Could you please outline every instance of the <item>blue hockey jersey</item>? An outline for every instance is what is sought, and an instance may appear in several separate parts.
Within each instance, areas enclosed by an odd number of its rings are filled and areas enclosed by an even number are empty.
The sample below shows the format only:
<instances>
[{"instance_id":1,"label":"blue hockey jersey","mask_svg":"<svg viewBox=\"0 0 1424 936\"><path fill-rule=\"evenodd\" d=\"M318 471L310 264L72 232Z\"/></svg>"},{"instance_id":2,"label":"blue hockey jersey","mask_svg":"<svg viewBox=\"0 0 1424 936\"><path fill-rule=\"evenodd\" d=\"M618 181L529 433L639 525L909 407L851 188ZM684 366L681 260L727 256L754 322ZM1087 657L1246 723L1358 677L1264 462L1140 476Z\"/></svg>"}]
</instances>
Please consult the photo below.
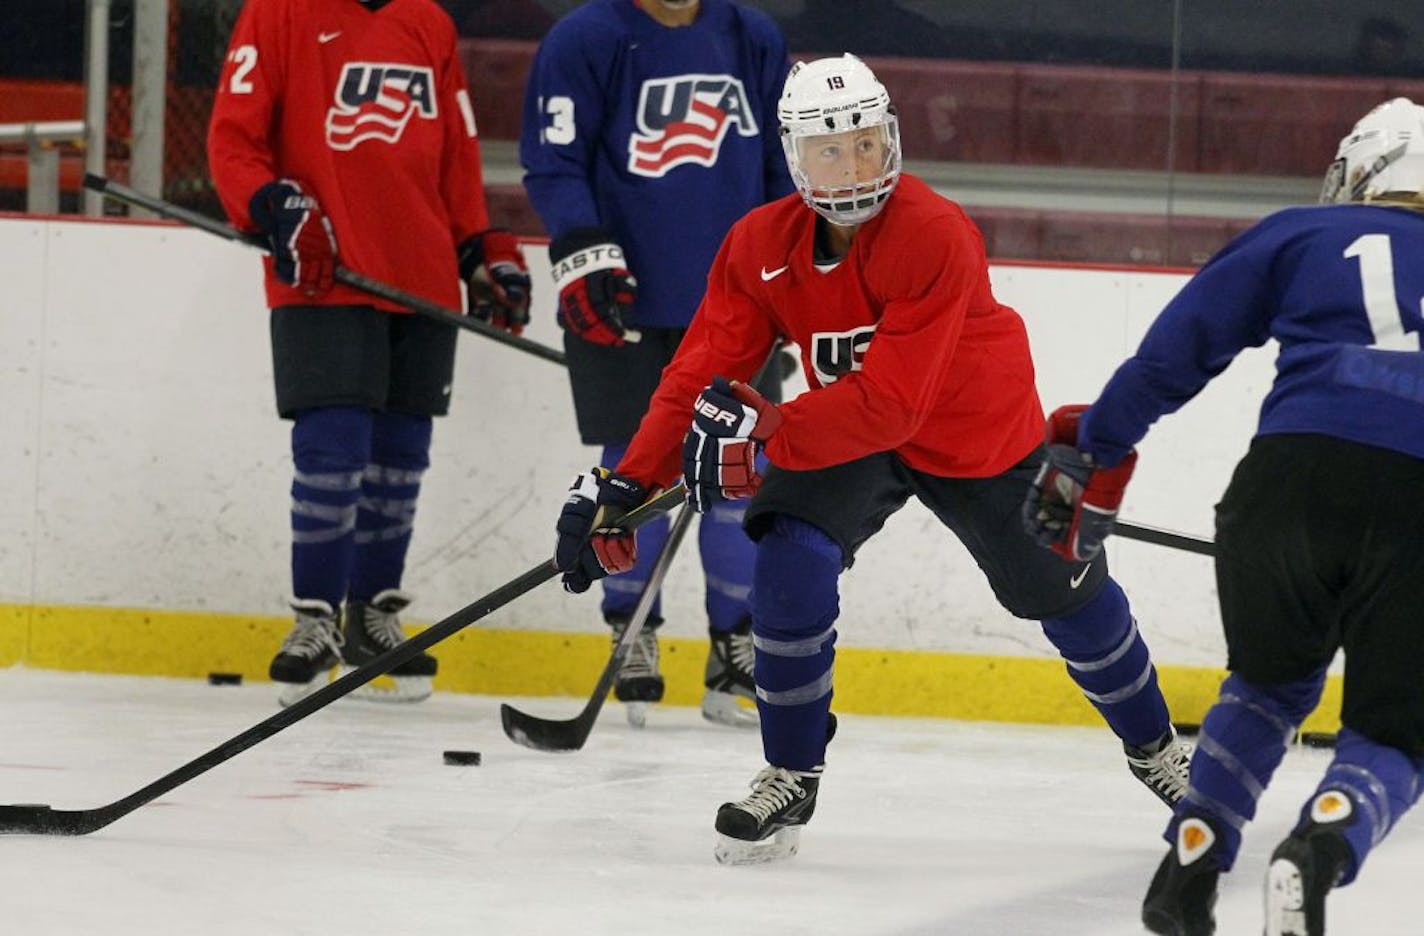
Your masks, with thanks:
<instances>
[{"instance_id":1,"label":"blue hockey jersey","mask_svg":"<svg viewBox=\"0 0 1424 936\"><path fill-rule=\"evenodd\" d=\"M1267 217L1216 254L1163 310L1132 357L1121 365L1081 422L1079 446L1107 464L1116 464L1160 416L1178 410L1247 347L1278 340L1277 376L1261 410L1257 434L1318 433L1424 458L1424 354L1421 350L1421 302L1424 292L1424 214L1404 208L1345 204L1287 209Z\"/></svg>"},{"instance_id":2,"label":"blue hockey jersey","mask_svg":"<svg viewBox=\"0 0 1424 936\"><path fill-rule=\"evenodd\" d=\"M768 16L723 0L703 0L697 20L688 27L665 28L629 0L593 0L557 22L540 45L526 90L520 151L526 189L549 234L555 238L577 227L604 227L622 247L640 292L628 325L686 327L698 307L712 261L731 224L752 208L793 191L779 138L775 109L789 68L784 41Z\"/></svg>"}]
</instances>

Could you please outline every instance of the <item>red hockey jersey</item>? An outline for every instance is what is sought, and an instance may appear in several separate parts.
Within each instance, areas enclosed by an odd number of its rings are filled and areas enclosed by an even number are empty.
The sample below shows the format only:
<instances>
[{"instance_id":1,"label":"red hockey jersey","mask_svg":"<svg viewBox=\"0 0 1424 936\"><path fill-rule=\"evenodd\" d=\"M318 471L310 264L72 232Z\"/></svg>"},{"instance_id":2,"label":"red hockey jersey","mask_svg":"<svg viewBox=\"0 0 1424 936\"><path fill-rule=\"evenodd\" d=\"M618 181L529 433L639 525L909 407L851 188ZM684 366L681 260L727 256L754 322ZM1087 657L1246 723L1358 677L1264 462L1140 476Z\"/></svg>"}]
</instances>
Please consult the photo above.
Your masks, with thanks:
<instances>
[{"instance_id":1,"label":"red hockey jersey","mask_svg":"<svg viewBox=\"0 0 1424 936\"><path fill-rule=\"evenodd\" d=\"M715 374L749 381L780 334L797 344L810 391L780 407L785 421L764 449L773 464L792 471L820 468L891 450L912 468L943 477L989 477L1017 463L1043 440L1044 422L1026 332L1018 314L992 296L981 234L958 205L938 195L917 178L905 174L882 212L858 230L848 255L827 273L812 262L816 216L796 194L751 211L728 233L711 271L704 299L618 471L647 484L669 485L680 473L680 443L691 422L693 399Z\"/></svg>"},{"instance_id":2,"label":"red hockey jersey","mask_svg":"<svg viewBox=\"0 0 1424 936\"><path fill-rule=\"evenodd\" d=\"M209 164L223 206L238 228L254 230L247 206L257 188L277 178L291 178L315 195L332 222L343 266L448 306L460 304L456 245L488 226L474 114L448 15L431 0L398 0L371 11L356 0L247 0L236 23L216 97L208 141ZM339 285L323 298L314 301L276 279L267 261L268 304L367 304L395 310L399 307Z\"/></svg>"}]
</instances>

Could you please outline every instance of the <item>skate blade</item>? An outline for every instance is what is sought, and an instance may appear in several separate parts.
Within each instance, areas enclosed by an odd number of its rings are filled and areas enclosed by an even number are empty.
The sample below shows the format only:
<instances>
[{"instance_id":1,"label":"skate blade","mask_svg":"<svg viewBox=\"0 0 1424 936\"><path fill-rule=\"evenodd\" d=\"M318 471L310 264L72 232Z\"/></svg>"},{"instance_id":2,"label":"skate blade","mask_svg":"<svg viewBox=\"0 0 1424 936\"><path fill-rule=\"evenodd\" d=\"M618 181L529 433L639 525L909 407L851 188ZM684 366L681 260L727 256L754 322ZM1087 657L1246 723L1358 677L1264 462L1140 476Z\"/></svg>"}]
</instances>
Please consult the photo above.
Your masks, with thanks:
<instances>
[{"instance_id":1,"label":"skate blade","mask_svg":"<svg viewBox=\"0 0 1424 936\"><path fill-rule=\"evenodd\" d=\"M734 694L724 692L708 690L704 695L701 706L702 717L710 722L736 728L753 729L759 727L759 715L756 709L742 704Z\"/></svg>"},{"instance_id":2,"label":"skate blade","mask_svg":"<svg viewBox=\"0 0 1424 936\"><path fill-rule=\"evenodd\" d=\"M758 841L746 841L719 834L714 850L714 856L718 864L733 866L759 864L788 859L796 855L799 849L800 825L780 829L768 838Z\"/></svg>"},{"instance_id":3,"label":"skate blade","mask_svg":"<svg viewBox=\"0 0 1424 936\"><path fill-rule=\"evenodd\" d=\"M1268 868L1265 890L1265 936L1308 936L1303 883L1299 868L1289 860L1277 859Z\"/></svg>"},{"instance_id":4,"label":"skate blade","mask_svg":"<svg viewBox=\"0 0 1424 936\"><path fill-rule=\"evenodd\" d=\"M387 676L382 676L351 692L351 698L370 702L386 704L407 704L419 702L429 698L433 691L433 678L426 676ZM356 668L343 664L340 668L340 675L344 676Z\"/></svg>"},{"instance_id":5,"label":"skate blade","mask_svg":"<svg viewBox=\"0 0 1424 936\"><path fill-rule=\"evenodd\" d=\"M646 727L649 703L644 702L624 702L627 722L629 726L638 729L642 729Z\"/></svg>"},{"instance_id":6,"label":"skate blade","mask_svg":"<svg viewBox=\"0 0 1424 936\"><path fill-rule=\"evenodd\" d=\"M290 706L327 685L329 680L329 673L323 673L306 683L275 683L279 686L278 701L280 706L285 708Z\"/></svg>"}]
</instances>

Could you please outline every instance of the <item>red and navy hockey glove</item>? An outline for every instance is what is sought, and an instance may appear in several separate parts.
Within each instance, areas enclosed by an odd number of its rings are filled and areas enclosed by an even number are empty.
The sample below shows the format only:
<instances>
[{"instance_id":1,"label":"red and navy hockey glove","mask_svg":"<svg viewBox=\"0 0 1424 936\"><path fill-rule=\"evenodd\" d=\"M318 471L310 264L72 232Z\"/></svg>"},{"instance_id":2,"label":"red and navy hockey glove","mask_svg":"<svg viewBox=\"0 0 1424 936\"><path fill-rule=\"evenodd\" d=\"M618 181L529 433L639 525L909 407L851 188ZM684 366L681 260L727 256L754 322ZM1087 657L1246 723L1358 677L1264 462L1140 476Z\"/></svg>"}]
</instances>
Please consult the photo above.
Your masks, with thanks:
<instances>
[{"instance_id":1,"label":"red and navy hockey glove","mask_svg":"<svg viewBox=\"0 0 1424 936\"><path fill-rule=\"evenodd\" d=\"M255 192L249 203L249 215L270 243L276 276L282 281L299 289L308 297L319 298L331 290L338 248L331 224L314 196L307 194L295 180L281 179L264 185Z\"/></svg>"},{"instance_id":2,"label":"red and navy hockey glove","mask_svg":"<svg viewBox=\"0 0 1424 936\"><path fill-rule=\"evenodd\" d=\"M637 560L635 532L616 527L617 520L646 500L647 491L639 482L596 466L575 478L556 525L555 567L564 573L562 581L566 592L583 593L596 580L631 569Z\"/></svg>"},{"instance_id":3,"label":"red and navy hockey glove","mask_svg":"<svg viewBox=\"0 0 1424 936\"><path fill-rule=\"evenodd\" d=\"M1074 405L1057 408L1048 419L1047 430L1048 454L1031 487L1023 508L1023 518L1027 531L1039 543L1071 561L1087 562L1097 557L1105 539L1110 533L1137 459L1137 452L1131 451L1117 466L1103 467L1096 465L1092 456L1077 447L1079 424L1087 405Z\"/></svg>"},{"instance_id":4,"label":"red and navy hockey glove","mask_svg":"<svg viewBox=\"0 0 1424 936\"><path fill-rule=\"evenodd\" d=\"M529 322L531 281L526 262L515 236L506 229L492 228L467 239L458 249L459 270L469 289L469 315L519 335Z\"/></svg>"},{"instance_id":5,"label":"red and navy hockey glove","mask_svg":"<svg viewBox=\"0 0 1424 936\"><path fill-rule=\"evenodd\" d=\"M699 513L706 513L716 501L751 497L763 482L756 461L760 448L782 425L782 417L778 408L747 384L717 376L700 394L694 404L694 420L683 442L682 463L688 501Z\"/></svg>"},{"instance_id":6,"label":"red and navy hockey glove","mask_svg":"<svg viewBox=\"0 0 1424 936\"><path fill-rule=\"evenodd\" d=\"M636 299L637 289L636 279L627 267L622 248L611 240L606 231L595 228L574 229L553 241L549 247L555 288L559 289L558 321L561 327L592 343L608 346L621 346L627 341L636 341L639 335L626 329L624 318Z\"/></svg>"}]
</instances>

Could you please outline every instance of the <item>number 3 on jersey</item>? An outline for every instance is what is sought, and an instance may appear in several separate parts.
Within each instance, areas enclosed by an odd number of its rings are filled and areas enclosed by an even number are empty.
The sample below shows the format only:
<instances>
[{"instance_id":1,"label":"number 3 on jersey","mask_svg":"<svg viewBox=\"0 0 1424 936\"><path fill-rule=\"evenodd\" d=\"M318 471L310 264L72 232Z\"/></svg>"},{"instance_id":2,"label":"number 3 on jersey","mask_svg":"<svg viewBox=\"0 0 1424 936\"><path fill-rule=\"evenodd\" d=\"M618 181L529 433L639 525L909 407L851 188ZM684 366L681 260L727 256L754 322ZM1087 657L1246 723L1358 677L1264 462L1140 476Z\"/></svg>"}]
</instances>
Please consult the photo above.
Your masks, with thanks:
<instances>
[{"instance_id":1,"label":"number 3 on jersey","mask_svg":"<svg viewBox=\"0 0 1424 936\"><path fill-rule=\"evenodd\" d=\"M576 133L574 118L574 100L567 96L560 95L547 98L539 97L539 109L550 117L549 123L541 129L541 142L556 145L568 145L574 141Z\"/></svg>"},{"instance_id":2,"label":"number 3 on jersey","mask_svg":"<svg viewBox=\"0 0 1424 936\"><path fill-rule=\"evenodd\" d=\"M1388 234L1369 234L1360 237L1348 246L1342 255L1346 258L1359 258L1359 267L1365 308L1374 338L1372 346L1382 350L1421 351L1421 328L1406 321L1404 310L1400 307L1396 294L1391 239ZM1424 318L1424 297L1418 303L1420 314Z\"/></svg>"}]
</instances>

